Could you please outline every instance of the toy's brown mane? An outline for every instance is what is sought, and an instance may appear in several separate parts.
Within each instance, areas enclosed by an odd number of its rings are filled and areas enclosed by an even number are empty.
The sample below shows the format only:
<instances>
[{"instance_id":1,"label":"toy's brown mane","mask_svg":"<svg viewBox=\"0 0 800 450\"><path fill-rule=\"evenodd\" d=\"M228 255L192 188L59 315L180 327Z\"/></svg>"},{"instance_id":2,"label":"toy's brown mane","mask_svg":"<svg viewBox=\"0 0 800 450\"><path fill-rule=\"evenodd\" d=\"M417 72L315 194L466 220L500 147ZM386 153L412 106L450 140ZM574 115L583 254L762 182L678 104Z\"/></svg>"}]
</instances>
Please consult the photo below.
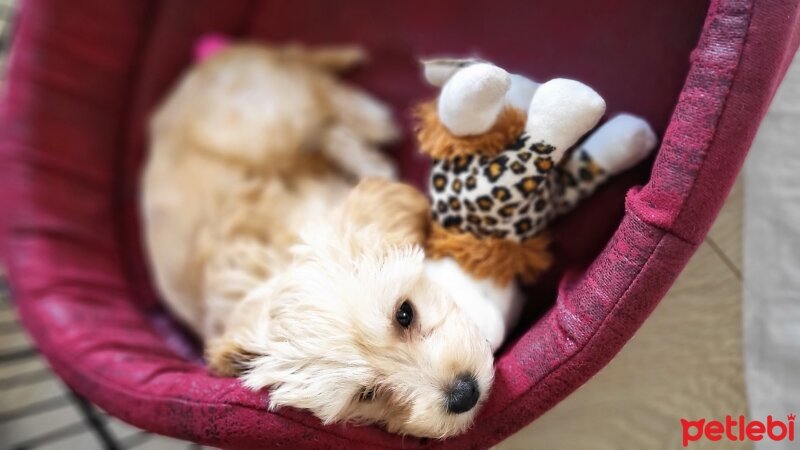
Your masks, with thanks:
<instances>
[{"instance_id":1,"label":"toy's brown mane","mask_svg":"<svg viewBox=\"0 0 800 450\"><path fill-rule=\"evenodd\" d=\"M512 107L506 107L500 114L494 126L484 134L469 136L455 136L439 121L436 100L421 103L414 110L414 117L416 121L416 133L421 152L435 159L448 159L458 156L464 156L476 154L491 157L501 152L523 132L526 118L524 112Z\"/></svg>"},{"instance_id":2,"label":"toy's brown mane","mask_svg":"<svg viewBox=\"0 0 800 450\"><path fill-rule=\"evenodd\" d=\"M522 242L517 242L502 238L478 237L471 233L452 228L445 228L433 220L426 248L426 256L435 259L450 257L454 259L462 269L477 279L491 279L503 287L519 276L524 283L532 283L552 265L552 257L548 249L550 239L547 233L540 233Z\"/></svg>"}]
</instances>

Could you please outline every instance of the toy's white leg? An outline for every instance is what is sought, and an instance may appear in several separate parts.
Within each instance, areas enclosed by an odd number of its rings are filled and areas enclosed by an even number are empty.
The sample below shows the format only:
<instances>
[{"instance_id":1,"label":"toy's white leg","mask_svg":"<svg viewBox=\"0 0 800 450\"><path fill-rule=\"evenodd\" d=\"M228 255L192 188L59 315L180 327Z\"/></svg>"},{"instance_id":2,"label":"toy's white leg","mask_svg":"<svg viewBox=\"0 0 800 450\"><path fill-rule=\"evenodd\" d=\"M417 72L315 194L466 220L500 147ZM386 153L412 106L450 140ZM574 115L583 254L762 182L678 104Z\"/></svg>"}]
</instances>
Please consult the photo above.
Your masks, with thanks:
<instances>
[{"instance_id":1,"label":"toy's white leg","mask_svg":"<svg viewBox=\"0 0 800 450\"><path fill-rule=\"evenodd\" d=\"M556 168L557 172L555 181L557 185L553 199L554 210L557 215L568 212L581 200L590 195L611 176L631 167L646 157L655 147L656 137L649 125L642 119L626 114L615 117L604 124L591 134L584 143L573 152L569 160L562 166Z\"/></svg>"},{"instance_id":2,"label":"toy's white leg","mask_svg":"<svg viewBox=\"0 0 800 450\"><path fill-rule=\"evenodd\" d=\"M558 162L564 154L578 139L595 126L605 112L605 102L599 94L585 84L573 80L563 79L554 79L543 84L537 89L531 101L526 126L526 132L531 138L529 142L537 143L542 142L556 148L551 155L554 161Z\"/></svg>"},{"instance_id":3,"label":"toy's white leg","mask_svg":"<svg viewBox=\"0 0 800 450\"><path fill-rule=\"evenodd\" d=\"M614 175L628 169L641 161L655 148L657 137L646 121L638 117L627 114L620 114L607 122L589 136L582 146L585 151L594 161L598 165L610 175Z\"/></svg>"},{"instance_id":4,"label":"toy's white leg","mask_svg":"<svg viewBox=\"0 0 800 450\"><path fill-rule=\"evenodd\" d=\"M556 173L554 181L555 185L551 200L552 208L549 219L552 220L555 216L567 213L572 209L583 199L589 196L602 184L609 178L609 174L605 171L581 148L576 148L564 164L555 168Z\"/></svg>"},{"instance_id":5,"label":"toy's white leg","mask_svg":"<svg viewBox=\"0 0 800 450\"><path fill-rule=\"evenodd\" d=\"M504 286L497 286L493 280L477 280L462 270L460 266L451 257L437 260L425 259L425 272L428 278L448 292L456 303L476 324L490 344L493 352L501 346L508 332L516 323L524 304L524 298L515 280Z\"/></svg>"},{"instance_id":6,"label":"toy's white leg","mask_svg":"<svg viewBox=\"0 0 800 450\"><path fill-rule=\"evenodd\" d=\"M506 104L523 111L527 111L531 103L531 101L536 91L541 85L541 84L521 75L515 74L510 74L511 82L510 88L506 95Z\"/></svg>"},{"instance_id":7,"label":"toy's white leg","mask_svg":"<svg viewBox=\"0 0 800 450\"><path fill-rule=\"evenodd\" d=\"M477 135L488 131L494 124L499 114L505 105L504 99L511 83L509 75L506 71L494 65L483 63L477 63L457 71L445 84L441 91L438 103L438 113L440 121L455 135L460 136Z\"/></svg>"}]
</instances>

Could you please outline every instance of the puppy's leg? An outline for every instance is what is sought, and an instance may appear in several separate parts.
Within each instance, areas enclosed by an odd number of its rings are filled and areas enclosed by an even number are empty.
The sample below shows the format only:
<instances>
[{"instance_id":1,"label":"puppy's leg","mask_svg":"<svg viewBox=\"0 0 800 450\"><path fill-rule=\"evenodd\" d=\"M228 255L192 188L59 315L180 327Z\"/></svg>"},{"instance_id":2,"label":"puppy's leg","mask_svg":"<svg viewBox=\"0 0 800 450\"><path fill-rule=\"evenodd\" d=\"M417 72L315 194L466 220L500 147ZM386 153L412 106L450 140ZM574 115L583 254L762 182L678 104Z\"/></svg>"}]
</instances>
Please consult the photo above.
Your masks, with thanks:
<instances>
[{"instance_id":1,"label":"puppy's leg","mask_svg":"<svg viewBox=\"0 0 800 450\"><path fill-rule=\"evenodd\" d=\"M510 75L504 70L491 64L483 63L476 63L457 71L445 84L441 91L438 102L438 114L440 120L452 134L459 136L479 135L489 130L495 123L505 104L505 96L511 85Z\"/></svg>"},{"instance_id":2,"label":"puppy's leg","mask_svg":"<svg viewBox=\"0 0 800 450\"><path fill-rule=\"evenodd\" d=\"M224 333L219 333L206 338L205 357L210 370L217 375L229 377L240 375L248 369L248 363L258 356L263 356L263 351L256 346L259 330L264 330L268 320L265 314L268 303L263 292L269 291L271 284L264 283L251 290L226 312L230 315L225 322Z\"/></svg>"},{"instance_id":3,"label":"puppy's leg","mask_svg":"<svg viewBox=\"0 0 800 450\"><path fill-rule=\"evenodd\" d=\"M326 87L331 110L335 120L358 135L362 141L374 144L384 144L396 140L400 134L388 106L361 90L341 83L332 83Z\"/></svg>"},{"instance_id":4,"label":"puppy's leg","mask_svg":"<svg viewBox=\"0 0 800 450\"><path fill-rule=\"evenodd\" d=\"M346 172L360 179L368 177L380 177L394 180L397 176L393 161L377 149L375 145L391 142L399 136L399 132L393 120L391 112L387 106L360 90L338 83L332 83L328 92L331 109L335 119L335 123L326 129L322 137L322 150L324 154Z\"/></svg>"},{"instance_id":5,"label":"puppy's leg","mask_svg":"<svg viewBox=\"0 0 800 450\"><path fill-rule=\"evenodd\" d=\"M203 290L205 309L204 336L208 339L218 336L230 325L231 314L240 302L254 289L273 276L276 268L281 266L281 261L287 258L279 258L275 251L257 239L246 237L228 241L221 245L205 267Z\"/></svg>"},{"instance_id":6,"label":"puppy's leg","mask_svg":"<svg viewBox=\"0 0 800 450\"><path fill-rule=\"evenodd\" d=\"M530 143L542 143L542 151L548 153L556 163L560 161L564 154L583 135L595 126L605 112L605 102L595 91L588 86L577 81L564 79L554 79L543 84L537 89L530 103L526 125L526 131L530 138Z\"/></svg>"},{"instance_id":7,"label":"puppy's leg","mask_svg":"<svg viewBox=\"0 0 800 450\"><path fill-rule=\"evenodd\" d=\"M397 173L393 161L373 145L366 142L352 129L342 124L336 124L326 130L322 137L322 143L321 150L329 159L347 173L359 179L371 177L383 178L392 180L397 178Z\"/></svg>"}]
</instances>

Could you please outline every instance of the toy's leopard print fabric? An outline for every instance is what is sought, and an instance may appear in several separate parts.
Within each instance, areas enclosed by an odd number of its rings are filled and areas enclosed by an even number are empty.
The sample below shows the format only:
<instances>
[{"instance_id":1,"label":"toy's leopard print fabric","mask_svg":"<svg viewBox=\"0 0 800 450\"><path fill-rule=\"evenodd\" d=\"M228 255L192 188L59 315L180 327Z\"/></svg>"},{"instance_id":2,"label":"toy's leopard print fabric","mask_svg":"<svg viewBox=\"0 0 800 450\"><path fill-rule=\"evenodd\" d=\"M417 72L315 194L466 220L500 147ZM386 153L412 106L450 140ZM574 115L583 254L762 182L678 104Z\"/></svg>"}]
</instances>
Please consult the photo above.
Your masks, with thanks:
<instances>
[{"instance_id":1,"label":"toy's leopard print fabric","mask_svg":"<svg viewBox=\"0 0 800 450\"><path fill-rule=\"evenodd\" d=\"M591 194L608 176L583 149L576 148L563 165L557 165L551 155L556 148L542 142L530 142L530 137L523 133L501 153L493 157L476 155L455 157L448 160L435 160L431 173L430 188L432 199L432 217L446 227L455 227L479 235L522 241L533 236L545 228L552 219L570 209L581 199Z\"/></svg>"}]
</instances>

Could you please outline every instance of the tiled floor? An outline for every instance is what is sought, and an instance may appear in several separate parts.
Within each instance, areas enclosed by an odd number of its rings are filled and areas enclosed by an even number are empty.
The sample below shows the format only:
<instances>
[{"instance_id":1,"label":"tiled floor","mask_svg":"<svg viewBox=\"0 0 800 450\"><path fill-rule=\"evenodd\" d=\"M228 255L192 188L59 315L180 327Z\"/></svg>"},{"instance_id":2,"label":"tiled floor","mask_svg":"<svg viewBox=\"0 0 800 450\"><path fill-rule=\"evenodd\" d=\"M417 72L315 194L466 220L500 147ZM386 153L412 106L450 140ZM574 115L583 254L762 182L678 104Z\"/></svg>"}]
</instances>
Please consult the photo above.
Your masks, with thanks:
<instances>
[{"instance_id":1,"label":"tiled floor","mask_svg":"<svg viewBox=\"0 0 800 450\"><path fill-rule=\"evenodd\" d=\"M0 449L44 449L87 450L104 448L145 449L177 449L200 448L185 442L149 434L106 415L72 395L56 376L49 371L45 362L37 355L30 342L17 322L6 291L2 290L0 294ZM106 430L109 441L103 442L97 431L98 427ZM90 423L93 417L97 419L99 425Z\"/></svg>"}]
</instances>

